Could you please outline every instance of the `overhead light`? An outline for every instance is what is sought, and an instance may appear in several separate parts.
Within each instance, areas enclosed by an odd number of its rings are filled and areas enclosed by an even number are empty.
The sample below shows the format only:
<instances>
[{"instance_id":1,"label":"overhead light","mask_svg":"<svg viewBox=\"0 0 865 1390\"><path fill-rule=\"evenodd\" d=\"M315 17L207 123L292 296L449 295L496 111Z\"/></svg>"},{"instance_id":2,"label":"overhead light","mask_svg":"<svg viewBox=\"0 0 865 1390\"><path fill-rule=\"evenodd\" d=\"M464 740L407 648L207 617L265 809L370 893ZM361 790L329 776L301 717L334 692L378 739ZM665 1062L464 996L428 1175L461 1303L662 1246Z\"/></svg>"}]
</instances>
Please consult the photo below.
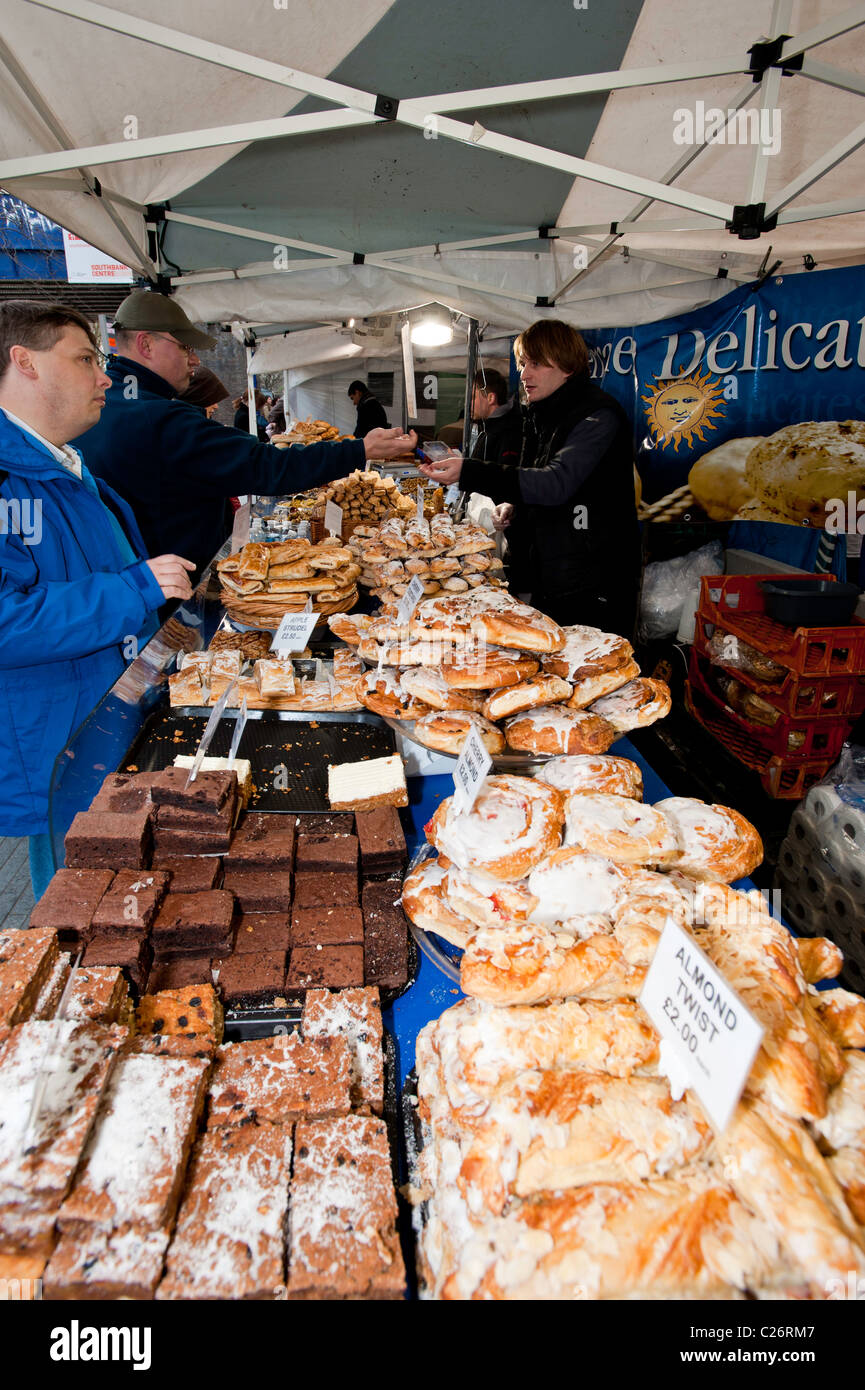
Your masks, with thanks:
<instances>
[{"instance_id":1,"label":"overhead light","mask_svg":"<svg viewBox=\"0 0 865 1390\"><path fill-rule=\"evenodd\" d=\"M353 317L348 320L348 327L352 329L355 325L355 320Z\"/></svg>"},{"instance_id":2,"label":"overhead light","mask_svg":"<svg viewBox=\"0 0 865 1390\"><path fill-rule=\"evenodd\" d=\"M453 329L450 311L440 305L433 305L423 311L416 321L412 324L410 337L413 344L426 347L440 346L451 342L453 338Z\"/></svg>"}]
</instances>

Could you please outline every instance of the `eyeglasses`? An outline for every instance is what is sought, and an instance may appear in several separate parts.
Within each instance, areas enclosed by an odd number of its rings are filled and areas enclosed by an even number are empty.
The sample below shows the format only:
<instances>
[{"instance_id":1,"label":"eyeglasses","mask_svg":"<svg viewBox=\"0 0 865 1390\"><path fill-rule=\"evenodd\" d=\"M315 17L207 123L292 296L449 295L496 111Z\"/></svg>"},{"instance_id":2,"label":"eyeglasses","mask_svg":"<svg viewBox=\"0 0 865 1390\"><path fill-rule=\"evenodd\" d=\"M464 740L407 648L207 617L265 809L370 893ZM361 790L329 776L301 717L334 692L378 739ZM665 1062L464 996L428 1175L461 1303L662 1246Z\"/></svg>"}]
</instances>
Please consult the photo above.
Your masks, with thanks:
<instances>
[{"instance_id":1,"label":"eyeglasses","mask_svg":"<svg viewBox=\"0 0 865 1390\"><path fill-rule=\"evenodd\" d=\"M172 343L182 351L186 355L187 359L195 355L195 348L187 346L179 342L170 335L166 333L159 333L151 331L151 336L154 337L162 338Z\"/></svg>"}]
</instances>

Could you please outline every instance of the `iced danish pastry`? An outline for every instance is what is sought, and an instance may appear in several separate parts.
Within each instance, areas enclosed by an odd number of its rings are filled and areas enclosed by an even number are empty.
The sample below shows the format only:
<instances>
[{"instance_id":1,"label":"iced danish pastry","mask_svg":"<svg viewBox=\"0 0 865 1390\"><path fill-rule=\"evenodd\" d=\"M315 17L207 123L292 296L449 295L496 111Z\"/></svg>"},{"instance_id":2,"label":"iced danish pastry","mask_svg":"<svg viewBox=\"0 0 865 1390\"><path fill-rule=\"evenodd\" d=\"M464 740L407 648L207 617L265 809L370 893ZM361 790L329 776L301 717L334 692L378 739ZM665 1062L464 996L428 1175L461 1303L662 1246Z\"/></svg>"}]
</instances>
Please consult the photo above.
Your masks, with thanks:
<instances>
[{"instance_id":1,"label":"iced danish pastry","mask_svg":"<svg viewBox=\"0 0 865 1390\"><path fill-rule=\"evenodd\" d=\"M617 729L599 714L589 711L571 710L561 706L548 706L528 711L509 720L505 727L505 735L509 748L519 751L554 754L580 754L604 752L619 736Z\"/></svg>"},{"instance_id":2,"label":"iced danish pastry","mask_svg":"<svg viewBox=\"0 0 865 1390\"><path fill-rule=\"evenodd\" d=\"M564 644L557 652L542 659L544 669L573 682L609 671L617 670L631 660L633 653L631 643L617 634L605 632L597 628L583 625L571 625L563 628Z\"/></svg>"},{"instance_id":3,"label":"iced danish pastry","mask_svg":"<svg viewBox=\"0 0 865 1390\"><path fill-rule=\"evenodd\" d=\"M443 801L425 828L427 839L458 868L481 870L507 882L519 881L553 849L560 844L564 816L561 796L557 791L530 778L501 775L487 778L469 813L456 813L453 798Z\"/></svg>"},{"instance_id":4,"label":"iced danish pastry","mask_svg":"<svg viewBox=\"0 0 865 1390\"><path fill-rule=\"evenodd\" d=\"M478 692L456 688L448 684L441 672L433 666L421 665L404 671L399 678L404 691L413 697L424 702L432 709L445 711L458 710L470 710L480 713L484 697Z\"/></svg>"},{"instance_id":5,"label":"iced danish pastry","mask_svg":"<svg viewBox=\"0 0 865 1390\"><path fill-rule=\"evenodd\" d=\"M568 702L570 708L586 708L598 699L619 689L640 675L640 668L636 661L630 660L609 671L578 678L573 684L572 692Z\"/></svg>"},{"instance_id":6,"label":"iced danish pastry","mask_svg":"<svg viewBox=\"0 0 865 1390\"><path fill-rule=\"evenodd\" d=\"M566 798L565 843L622 863L662 866L672 864L677 858L679 852L675 833L666 817L658 810L626 797L602 794L580 793Z\"/></svg>"},{"instance_id":7,"label":"iced danish pastry","mask_svg":"<svg viewBox=\"0 0 865 1390\"><path fill-rule=\"evenodd\" d=\"M510 685L492 692L484 702L483 713L489 719L496 720L538 707L567 701L571 693L570 683L554 675L541 674L515 685Z\"/></svg>"},{"instance_id":8,"label":"iced danish pastry","mask_svg":"<svg viewBox=\"0 0 865 1390\"><path fill-rule=\"evenodd\" d=\"M446 872L435 858L430 858L419 865L406 876L402 892L402 907L411 922L422 930L435 933L453 945L463 949L476 928L473 922L460 915L451 907L443 888Z\"/></svg>"},{"instance_id":9,"label":"iced danish pastry","mask_svg":"<svg viewBox=\"0 0 865 1390\"><path fill-rule=\"evenodd\" d=\"M565 794L590 793L602 793L628 797L638 800L642 799L642 774L637 764L626 758L605 754L595 756L589 755L558 756L547 761L536 775L538 779L556 787Z\"/></svg>"},{"instance_id":10,"label":"iced danish pastry","mask_svg":"<svg viewBox=\"0 0 865 1390\"><path fill-rule=\"evenodd\" d=\"M538 902L531 914L532 920L550 927L567 924L570 919L579 915L602 915L611 917L628 896L628 873L607 858L566 845L551 852L528 876L527 886Z\"/></svg>"},{"instance_id":11,"label":"iced danish pastry","mask_svg":"<svg viewBox=\"0 0 865 1390\"><path fill-rule=\"evenodd\" d=\"M418 719L415 725L414 737L425 746L456 755L460 753L470 732L474 730L489 753L493 755L501 753L505 747L504 735L496 726L479 713L457 709L431 712Z\"/></svg>"},{"instance_id":12,"label":"iced danish pastry","mask_svg":"<svg viewBox=\"0 0 865 1390\"><path fill-rule=\"evenodd\" d=\"M762 862L763 848L761 839L753 825L736 810L720 805L710 805L696 798L671 797L656 803L655 810L663 814L670 823L677 842L678 852L673 861L676 868L694 878L722 883L730 883L749 874Z\"/></svg>"},{"instance_id":13,"label":"iced danish pastry","mask_svg":"<svg viewBox=\"0 0 865 1390\"><path fill-rule=\"evenodd\" d=\"M615 691L593 702L591 712L599 715L610 722L620 733L651 724L664 717L671 709L671 698L669 688L664 682L653 678L638 677Z\"/></svg>"},{"instance_id":14,"label":"iced danish pastry","mask_svg":"<svg viewBox=\"0 0 865 1390\"><path fill-rule=\"evenodd\" d=\"M369 670L359 679L355 688L358 698L365 707L380 715L401 720L411 720L420 718L430 711L426 705L414 699L405 691L394 673L388 669Z\"/></svg>"}]
</instances>

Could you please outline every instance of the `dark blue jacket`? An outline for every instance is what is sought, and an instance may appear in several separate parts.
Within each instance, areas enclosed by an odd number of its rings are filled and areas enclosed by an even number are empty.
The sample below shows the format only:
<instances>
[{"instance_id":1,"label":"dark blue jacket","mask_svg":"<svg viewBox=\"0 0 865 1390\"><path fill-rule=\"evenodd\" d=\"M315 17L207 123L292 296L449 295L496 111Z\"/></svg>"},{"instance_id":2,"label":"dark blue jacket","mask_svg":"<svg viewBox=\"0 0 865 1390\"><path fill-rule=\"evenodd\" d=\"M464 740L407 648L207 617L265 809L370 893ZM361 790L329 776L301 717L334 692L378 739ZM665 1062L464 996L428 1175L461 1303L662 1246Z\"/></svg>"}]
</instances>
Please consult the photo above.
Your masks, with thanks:
<instances>
[{"instance_id":1,"label":"dark blue jacket","mask_svg":"<svg viewBox=\"0 0 865 1390\"><path fill-rule=\"evenodd\" d=\"M150 615L163 601L162 591L142 558L130 566L121 554L104 502L121 522L136 556L147 555L132 513L110 488L98 483L101 501L38 442L9 421L0 410L0 474L7 473L0 484L0 767L0 835L31 835L48 831L48 794L54 761L72 734L125 669L124 642L140 633Z\"/></svg>"},{"instance_id":2,"label":"dark blue jacket","mask_svg":"<svg viewBox=\"0 0 865 1390\"><path fill-rule=\"evenodd\" d=\"M81 449L90 472L111 484L133 509L150 556L173 553L194 561L198 570L208 564L231 531L225 500L245 493L270 496L304 490L343 476L366 464L362 441L330 442L280 449L209 419L193 406L176 399L176 391L162 377L121 356L113 356L106 369L113 381L99 423L73 443Z\"/></svg>"}]
</instances>

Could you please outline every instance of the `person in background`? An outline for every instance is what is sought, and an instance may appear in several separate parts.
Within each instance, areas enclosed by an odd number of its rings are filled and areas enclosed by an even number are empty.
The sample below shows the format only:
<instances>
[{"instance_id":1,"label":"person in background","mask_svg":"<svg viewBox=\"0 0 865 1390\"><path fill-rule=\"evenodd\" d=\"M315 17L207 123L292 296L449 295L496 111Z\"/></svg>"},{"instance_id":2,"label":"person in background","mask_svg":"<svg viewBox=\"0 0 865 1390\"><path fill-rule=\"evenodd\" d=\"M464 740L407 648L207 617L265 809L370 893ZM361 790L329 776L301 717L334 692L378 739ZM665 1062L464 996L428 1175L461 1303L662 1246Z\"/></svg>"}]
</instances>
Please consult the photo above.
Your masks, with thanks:
<instances>
[{"instance_id":1,"label":"person in background","mask_svg":"<svg viewBox=\"0 0 865 1390\"><path fill-rule=\"evenodd\" d=\"M199 364L196 348L213 348L215 340L191 323L177 301L152 291L137 290L127 296L118 309L114 325L117 349L105 368L115 387L97 424L77 440L90 470L113 486L132 508L150 553L177 552L189 556L198 572L209 563L230 533L225 499L251 494L273 496L305 490L364 469L367 457L390 458L414 449L418 438L393 430L374 430L363 440L333 441L281 449L240 430L227 429L178 401Z\"/></svg>"},{"instance_id":2,"label":"person in background","mask_svg":"<svg viewBox=\"0 0 865 1390\"><path fill-rule=\"evenodd\" d=\"M230 396L228 389L216 374L206 367L198 365L189 385L177 398L203 411L208 419L212 418L219 404Z\"/></svg>"},{"instance_id":3,"label":"person in background","mask_svg":"<svg viewBox=\"0 0 865 1390\"><path fill-rule=\"evenodd\" d=\"M236 429L249 433L249 394L248 389L234 401L235 411L233 424ZM255 390L255 404L257 435L260 442L267 442L268 438L266 429L267 421L264 411L266 399L263 393Z\"/></svg>"},{"instance_id":4,"label":"person in background","mask_svg":"<svg viewBox=\"0 0 865 1390\"><path fill-rule=\"evenodd\" d=\"M357 419L354 434L357 439L364 439L374 428L387 428L389 423L384 407L378 399L370 393L365 382L355 379L348 388L348 395L357 409Z\"/></svg>"},{"instance_id":5,"label":"person in background","mask_svg":"<svg viewBox=\"0 0 865 1390\"><path fill-rule=\"evenodd\" d=\"M472 458L485 462L512 465L519 463L522 442L523 424L522 412L516 394L511 398L505 377L495 369L481 367L475 374L472 398L472 419L479 424L478 436L472 448Z\"/></svg>"},{"instance_id":6,"label":"person in background","mask_svg":"<svg viewBox=\"0 0 865 1390\"><path fill-rule=\"evenodd\" d=\"M69 441L98 422L111 381L102 367L91 324L80 313L59 303L9 300L0 307L0 752L4 773L0 787L0 835L30 836L30 865L34 896L39 899L54 871L49 832L49 791L54 763L74 732L156 630L156 611L168 598L190 598L190 561L171 553L149 559L133 513L109 485L94 479Z\"/></svg>"},{"instance_id":7,"label":"person in background","mask_svg":"<svg viewBox=\"0 0 865 1390\"><path fill-rule=\"evenodd\" d=\"M420 467L420 471L443 485L458 481L462 490L482 493L511 509L505 516L511 563L509 581L512 591L530 594L532 603L562 625L585 624L631 637L635 623L641 570L641 550L635 498L632 430L624 410L614 398L591 383L588 350L578 331L560 320L537 320L515 340L514 351L528 404L519 467L455 457Z\"/></svg>"},{"instance_id":8,"label":"person in background","mask_svg":"<svg viewBox=\"0 0 865 1390\"><path fill-rule=\"evenodd\" d=\"M286 419L284 405L282 396L280 396L273 403L268 414L268 424L267 428L268 436L272 438L273 434L282 434L286 432Z\"/></svg>"}]
</instances>

